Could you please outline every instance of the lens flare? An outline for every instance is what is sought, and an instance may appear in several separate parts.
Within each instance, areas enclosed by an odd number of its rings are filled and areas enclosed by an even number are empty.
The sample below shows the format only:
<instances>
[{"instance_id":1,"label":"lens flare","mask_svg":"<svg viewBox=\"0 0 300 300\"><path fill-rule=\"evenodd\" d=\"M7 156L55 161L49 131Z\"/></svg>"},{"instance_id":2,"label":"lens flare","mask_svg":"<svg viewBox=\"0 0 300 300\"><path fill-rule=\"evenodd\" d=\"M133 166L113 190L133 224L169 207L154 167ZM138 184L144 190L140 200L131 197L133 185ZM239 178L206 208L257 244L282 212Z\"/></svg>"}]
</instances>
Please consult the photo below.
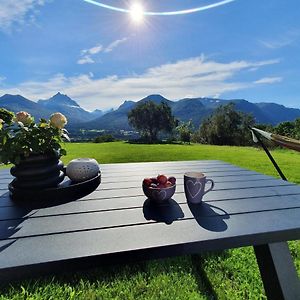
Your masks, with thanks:
<instances>
[{"instance_id":1,"label":"lens flare","mask_svg":"<svg viewBox=\"0 0 300 300\"><path fill-rule=\"evenodd\" d=\"M131 18L135 23L139 23L143 20L144 16L144 9L141 4L137 3L135 3L131 6L130 11Z\"/></svg>"},{"instance_id":2,"label":"lens flare","mask_svg":"<svg viewBox=\"0 0 300 300\"><path fill-rule=\"evenodd\" d=\"M237 1L235 0L224 0L222 1L214 2L214 3L207 5L199 7L183 10L171 11L161 12L149 11L145 11L141 10L140 13L142 15L162 16L181 15L194 13L214 8L231 3L232 2ZM93 0L83 0L86 2L100 7L119 12L132 14L132 9L126 9L119 7L109 5Z\"/></svg>"}]
</instances>

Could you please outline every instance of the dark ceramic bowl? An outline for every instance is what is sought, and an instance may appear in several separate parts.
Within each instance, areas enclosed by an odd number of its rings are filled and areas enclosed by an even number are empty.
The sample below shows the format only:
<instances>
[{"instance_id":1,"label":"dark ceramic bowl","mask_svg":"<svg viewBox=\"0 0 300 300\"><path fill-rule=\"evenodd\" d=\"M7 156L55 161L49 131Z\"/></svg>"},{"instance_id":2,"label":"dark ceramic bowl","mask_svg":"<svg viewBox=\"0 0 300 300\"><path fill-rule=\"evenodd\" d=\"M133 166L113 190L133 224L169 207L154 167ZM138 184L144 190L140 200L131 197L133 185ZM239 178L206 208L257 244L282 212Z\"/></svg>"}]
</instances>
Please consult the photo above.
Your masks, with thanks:
<instances>
[{"instance_id":1,"label":"dark ceramic bowl","mask_svg":"<svg viewBox=\"0 0 300 300\"><path fill-rule=\"evenodd\" d=\"M150 199L155 201L156 202L161 203L170 199L171 199L175 192L176 188L176 184L173 185L173 186L165 188L153 188L149 187L144 184L142 185L144 194Z\"/></svg>"}]
</instances>

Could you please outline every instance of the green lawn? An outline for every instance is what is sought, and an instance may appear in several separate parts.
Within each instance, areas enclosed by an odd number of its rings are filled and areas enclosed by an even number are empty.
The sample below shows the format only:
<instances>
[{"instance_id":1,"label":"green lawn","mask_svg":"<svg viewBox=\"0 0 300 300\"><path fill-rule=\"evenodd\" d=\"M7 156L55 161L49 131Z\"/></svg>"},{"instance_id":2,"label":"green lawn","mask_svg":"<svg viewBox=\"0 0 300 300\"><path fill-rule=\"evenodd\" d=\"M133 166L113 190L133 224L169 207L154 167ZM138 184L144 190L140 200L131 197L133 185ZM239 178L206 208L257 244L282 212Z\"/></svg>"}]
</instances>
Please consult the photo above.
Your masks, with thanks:
<instances>
[{"instance_id":1,"label":"green lawn","mask_svg":"<svg viewBox=\"0 0 300 300\"><path fill-rule=\"evenodd\" d=\"M97 144L89 143L78 143L66 144L68 155L63 159L65 163L74 158L79 157L93 157L100 163L144 162L149 161L163 161L186 160L196 160L213 159L226 161L231 163L270 175L278 177L274 168L263 151L255 148L249 147L222 146L202 145L197 144L187 145L173 145L169 144L157 145L130 144L121 142ZM300 166L300 153L290 150L274 150L272 154L288 179L293 182L300 183L300 174L296 166Z\"/></svg>"},{"instance_id":2,"label":"green lawn","mask_svg":"<svg viewBox=\"0 0 300 300\"><path fill-rule=\"evenodd\" d=\"M252 248L235 249L218 253L208 253L202 256L198 255L119 266L100 268L69 274L64 273L60 276L50 276L37 280L26 281L3 287L0 299L154 299L245 299L265 299L262 284ZM263 151L249 147L208 146L204 145L134 145L121 142L116 143L94 144L67 144L66 147L69 154L64 159L65 163L76 157L92 157L97 159L99 163L124 162L217 159L225 161L270 175L278 176ZM289 180L300 184L300 154L292 151L282 150L276 150L271 152ZM298 272L300 276L300 242L290 242L290 247Z\"/></svg>"}]
</instances>

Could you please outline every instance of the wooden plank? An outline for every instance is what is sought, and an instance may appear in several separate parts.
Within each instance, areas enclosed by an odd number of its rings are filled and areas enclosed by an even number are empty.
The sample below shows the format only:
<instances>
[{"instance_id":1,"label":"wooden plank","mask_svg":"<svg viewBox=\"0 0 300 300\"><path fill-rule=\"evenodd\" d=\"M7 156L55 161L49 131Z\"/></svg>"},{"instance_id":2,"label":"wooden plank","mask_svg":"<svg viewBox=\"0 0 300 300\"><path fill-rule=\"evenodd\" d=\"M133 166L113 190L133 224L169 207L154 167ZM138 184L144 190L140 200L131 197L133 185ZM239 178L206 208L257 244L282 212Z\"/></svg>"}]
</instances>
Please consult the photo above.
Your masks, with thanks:
<instances>
[{"instance_id":1,"label":"wooden plank","mask_svg":"<svg viewBox=\"0 0 300 300\"><path fill-rule=\"evenodd\" d=\"M220 175L224 175L221 173L226 173L231 172L229 173L240 172L249 172L249 171L241 168L235 167L228 167L206 168L200 168L196 166L191 166L193 167L183 168L164 168L160 169L156 168L149 170L144 169L137 171L131 169L126 172L121 170L120 172L114 172L116 173L102 171L101 173L104 179L105 178L115 178L121 176L137 176L142 178L145 177L155 177L159 174L165 174L168 176L174 176L174 174L181 175L182 177L185 172L193 171L205 173L214 173L212 174L220 173Z\"/></svg>"},{"instance_id":2,"label":"wooden plank","mask_svg":"<svg viewBox=\"0 0 300 300\"><path fill-rule=\"evenodd\" d=\"M205 172L206 176L213 176L217 180L237 181L252 180L276 179L276 177L260 174L256 172L248 171L244 170L239 172L230 173L226 171L224 176L224 172ZM145 178L140 175L132 175L127 177L122 177L121 183L132 182L140 182ZM102 184L113 183L120 183L120 177L116 176L106 177L102 173ZM11 175L9 178L4 178L0 179L0 189L7 189L7 184L11 182L13 178ZM183 172L178 172L176 173L172 173L172 177L173 176L177 177L177 181L183 180Z\"/></svg>"},{"instance_id":3,"label":"wooden plank","mask_svg":"<svg viewBox=\"0 0 300 300\"><path fill-rule=\"evenodd\" d=\"M175 255L196 253L209 250L215 250L283 241L287 240L300 239L300 209L292 209L287 216L286 210L280 210L268 212L261 212L230 216L230 218L224 218L224 216L208 217L199 220L191 219L172 223L172 226L161 223L155 223L129 227L120 227L107 229L84 231L72 233L58 234L11 240L7 240L1 243L3 249L0 253L0 277L5 278L9 271L19 272L18 267L40 264L40 268L46 270L51 267L51 263L59 261L60 268L64 262L72 259L81 260L84 265L86 259L91 258L103 263L115 263L120 258L132 259L136 260L140 254L147 255L143 257L148 259ZM254 223L253 220L260 220Z\"/></svg>"},{"instance_id":4,"label":"wooden plank","mask_svg":"<svg viewBox=\"0 0 300 300\"><path fill-rule=\"evenodd\" d=\"M292 195L299 194L299 186L295 185L289 185L285 186L264 187L243 189L242 194L239 190L235 189L231 190L214 190L205 195L204 198L205 201L213 201L245 198L268 197L276 195ZM122 201L132 201L136 198L139 198L141 202L146 199L145 195L140 191L139 195L131 195L127 193L124 197L124 193L119 197L111 198L108 192L107 197L102 196L96 191L89 195L76 201L76 202L87 201L116 201L118 198ZM38 203L34 202L31 204L27 202L23 205L22 202L15 203L10 199L8 191L0 196L0 216L1 214L1 208L6 207L12 207L21 208L25 206L27 209L31 210L38 207ZM180 194L183 194L183 190L181 193L177 191L173 198L181 197ZM67 203L61 205L69 205ZM48 204L51 206L51 203Z\"/></svg>"},{"instance_id":5,"label":"wooden plank","mask_svg":"<svg viewBox=\"0 0 300 300\"><path fill-rule=\"evenodd\" d=\"M214 176L212 177L219 180L224 180L228 179L228 181L245 180L255 180L255 178L263 180L266 179L275 179L275 177L265 175L250 171L242 170L243 171L231 173L227 172L205 172L206 176ZM140 175L131 175L127 177L122 176L122 179L121 183L132 182L136 182L140 183L144 177ZM106 177L102 173L102 185L108 183L120 183L120 177L116 176ZM12 181L13 177L11 176L8 178L4 178L0 179L0 189L7 189L7 185ZM170 173L177 178L177 181L183 180L183 172L176 172L178 171Z\"/></svg>"},{"instance_id":6,"label":"wooden plank","mask_svg":"<svg viewBox=\"0 0 300 300\"><path fill-rule=\"evenodd\" d=\"M9 206L0 207L0 220L19 218L16 216L22 216L26 218L31 216L35 217L41 215L52 215L74 213L80 213L85 211L92 212L90 211L117 209L122 209L142 206L146 199L144 195L132 197L125 196L113 199L108 198L102 199L94 199L82 201L81 200L73 201L59 205L45 207L44 209L35 208L35 202L33 202L33 207L31 207L27 201L23 206L22 204ZM250 189L245 189L243 194L242 194L235 190L228 190L225 194L222 190L221 192L213 191L204 196L204 201L211 204L215 202L227 201L248 200L249 204L257 198L274 198L274 196L278 196L278 197L286 195L288 199L297 199L300 195L299 187L295 186L289 186L282 189L278 188L270 190L267 188L260 188L256 190ZM186 203L185 193L177 193L172 197L177 203L181 204Z\"/></svg>"},{"instance_id":7,"label":"wooden plank","mask_svg":"<svg viewBox=\"0 0 300 300\"><path fill-rule=\"evenodd\" d=\"M238 172L238 171L247 172L245 169L235 166L229 164L219 163L217 165L205 164L195 162L191 164L173 163L162 163L155 165L148 164L148 166L142 167L143 164L139 163L139 168L134 168L131 163L129 168L124 164L119 164L115 169L111 168L101 168L103 178L109 177L110 178L115 178L119 174L123 174L125 169L123 168L127 168L125 173L131 176L144 177L155 176L159 173L172 173L183 176L183 173L187 171L192 171L213 172L211 173L220 172L226 172L231 170ZM0 172L0 182L10 182L12 177L9 173L2 170ZM4 178L2 174L6 174Z\"/></svg>"},{"instance_id":8,"label":"wooden plank","mask_svg":"<svg viewBox=\"0 0 300 300\"><path fill-rule=\"evenodd\" d=\"M233 201L204 202L201 206L197 205L191 205L190 207L185 203L179 205L175 200L171 200L169 205L160 206L154 205L148 200L136 207L121 209L107 210L88 212L84 211L75 214L71 213L61 214L61 212L55 215L47 215L44 211L31 214L26 218L14 219L0 221L0 239L17 238L38 235L100 229L122 226L132 226L138 224L144 224L154 222L163 222L167 224L185 219L190 219L194 218L199 219L208 217L221 216L228 218L235 214L243 214L261 211L267 211L283 209L300 208L300 194L296 196L291 196L263 198L257 198L250 201L244 199ZM285 214L289 215L289 209Z\"/></svg>"},{"instance_id":9,"label":"wooden plank","mask_svg":"<svg viewBox=\"0 0 300 300\"><path fill-rule=\"evenodd\" d=\"M237 176L233 178L229 177L223 178L214 177L214 181L217 187L219 183L227 183L231 182L231 183L235 184L240 181L242 186L245 183L241 183L243 182L252 182L252 185L258 184L258 186L264 182L266 186L271 185L274 183L274 178L267 178L262 175L260 178L253 178L249 179L249 176ZM140 187L142 183L141 179L140 181L114 182L107 182L109 183L103 182L101 185L97 190L105 190L126 189ZM177 188L180 186L183 186L183 178L178 178L176 182ZM284 185L289 185L292 183L288 183L286 181Z\"/></svg>"},{"instance_id":10,"label":"wooden plank","mask_svg":"<svg viewBox=\"0 0 300 300\"><path fill-rule=\"evenodd\" d=\"M174 167L176 168L184 166L188 167L192 167L196 165L200 167L204 166L209 168L210 167L233 166L233 165L225 162L219 161L215 161L203 160L205 161L197 160L192 161L188 161L156 162L148 162L130 163L130 169L135 170L152 170L153 167L160 169L163 167L170 168ZM128 170L128 163L105 164L100 164L101 171L105 171L109 170L109 172L114 172L124 168ZM10 178L10 167L0 170L0 180L4 178Z\"/></svg>"},{"instance_id":11,"label":"wooden plank","mask_svg":"<svg viewBox=\"0 0 300 300\"><path fill-rule=\"evenodd\" d=\"M113 200L109 199L100 201L95 200L85 201L76 201L63 204L58 206L48 207L41 209L30 208L30 206L9 206L0 208L0 220L5 220L44 216L57 215L87 213L99 211L116 210L134 208L142 207L146 199L145 195L144 196L131 197L117 198ZM219 198L213 197L209 200L206 195L204 199L206 203L213 205L223 205L222 202L236 201L231 204L239 206L240 202L243 207L246 202L247 208L252 202L254 207L268 203L272 204L275 209L278 201L279 208L281 205L280 201L282 201L284 205L289 205L293 206L293 203L297 203L300 193L296 194L292 194L285 196L280 196L277 190L264 197L258 193L252 198L242 197L231 200L224 200L222 193ZM187 202L185 196L182 192L181 194L177 194L172 198L179 204L183 204ZM292 190L288 192L294 192ZM286 193L280 193L283 195ZM276 200L277 202L271 202Z\"/></svg>"},{"instance_id":12,"label":"wooden plank","mask_svg":"<svg viewBox=\"0 0 300 300\"><path fill-rule=\"evenodd\" d=\"M248 188L252 190L252 194L257 191L259 192L261 188L265 188L264 186L264 182L249 181L247 182L238 182L238 184L235 182L222 182L218 183L213 191L204 196L207 197L212 197L210 196L218 197L218 191L222 194L230 196L227 191L231 191L233 197L235 198L237 193L240 194L242 193L248 195L250 191L246 191ZM86 196L81 198L80 201L95 199L108 199L124 197L124 196L129 197L144 196L141 186L136 188L128 188L109 190L97 190L90 194ZM300 187L298 186L282 180L272 179L274 180L268 180L266 186L271 187L266 189L270 191L270 193L280 187L289 186L295 186L295 191L300 190ZM10 199L7 191L0 191L0 207L11 206L17 204ZM182 185L178 185L176 189L176 194L185 192ZM243 189L242 192L238 190Z\"/></svg>"},{"instance_id":13,"label":"wooden plank","mask_svg":"<svg viewBox=\"0 0 300 300\"><path fill-rule=\"evenodd\" d=\"M276 178L270 176L264 175L254 172L243 170L245 171L230 173L232 172L206 172L207 177L213 178L216 182L237 181L267 180L274 179ZM118 186L121 185L120 187L126 187L128 182L129 183L133 184L134 182L136 186L141 184L143 178L148 176L137 175L139 176L134 175L134 176L123 177L121 182L119 176L114 176L108 177L102 176L102 180L101 185L97 189L99 190L107 187L105 186L109 184L111 188L115 187L115 184L118 183ZM7 190L8 184L12 181L12 177L5 179L0 179L0 190ZM172 176L176 176L178 184L183 182L183 173L181 172L176 173L171 171Z\"/></svg>"},{"instance_id":14,"label":"wooden plank","mask_svg":"<svg viewBox=\"0 0 300 300\"><path fill-rule=\"evenodd\" d=\"M231 190L231 191L235 189L239 190L239 194L244 193L240 190L249 188L256 189L263 187L267 187L274 188L281 186L294 186L290 183L282 180L269 180L267 186L263 181L257 182L250 181L246 182L239 182L237 185L236 182L221 182L215 185L214 192L221 191ZM115 189L105 190L97 190L93 192L93 193L82 198L82 200L87 199L95 199L114 198L128 196L132 197L144 195L143 194L141 186L134 188ZM183 185L178 185L176 188L176 193L183 193L184 189ZM211 191L207 196L212 193ZM298 187L299 191L300 189L299 185Z\"/></svg>"},{"instance_id":15,"label":"wooden plank","mask_svg":"<svg viewBox=\"0 0 300 300\"><path fill-rule=\"evenodd\" d=\"M175 167L175 166L167 168L167 167L159 169L159 168L146 169L142 169L136 170L130 168L126 172L121 169L119 171L115 172L108 171L102 170L101 174L103 178L119 178L120 176L124 177L124 173L127 176L139 178L156 176L163 173L170 176L177 175L183 176L184 173L188 171L196 171L203 172L207 174L217 175L219 172L221 177L224 173L233 172L243 172L241 173L252 172L258 174L257 172L246 170L245 169L233 166L223 166L208 168L203 168L195 165L188 167ZM11 175L0 179L0 181L8 181L12 179Z\"/></svg>"},{"instance_id":16,"label":"wooden plank","mask_svg":"<svg viewBox=\"0 0 300 300\"><path fill-rule=\"evenodd\" d=\"M190 165L209 166L228 165L232 166L234 165L223 161L215 160L189 160L187 161L169 161L153 162L151 161L147 162L125 163L115 163L103 164L99 164L101 169L106 170L106 169L113 170L121 168L124 168L128 170L128 165L130 165L130 168L138 168L142 169L147 168L151 169L152 167L159 168L162 166L166 167L173 166L186 166Z\"/></svg>"}]
</instances>

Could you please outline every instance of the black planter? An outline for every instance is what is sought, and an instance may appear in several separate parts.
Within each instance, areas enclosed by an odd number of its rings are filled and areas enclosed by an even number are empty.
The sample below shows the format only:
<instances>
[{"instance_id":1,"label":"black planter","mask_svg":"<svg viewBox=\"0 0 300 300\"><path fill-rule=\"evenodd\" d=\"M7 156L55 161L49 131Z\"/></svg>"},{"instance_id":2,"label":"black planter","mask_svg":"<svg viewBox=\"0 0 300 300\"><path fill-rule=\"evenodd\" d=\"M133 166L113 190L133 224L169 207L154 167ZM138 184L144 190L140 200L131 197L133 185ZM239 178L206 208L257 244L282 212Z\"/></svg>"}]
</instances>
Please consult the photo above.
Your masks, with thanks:
<instances>
[{"instance_id":1,"label":"black planter","mask_svg":"<svg viewBox=\"0 0 300 300\"><path fill-rule=\"evenodd\" d=\"M27 190L39 190L47 188L56 187L59 183L63 181L65 175L63 163L55 156L41 155L33 155L29 157L22 160L19 164L12 167L10 171L13 176L16 177L11 184L15 188Z\"/></svg>"}]
</instances>

